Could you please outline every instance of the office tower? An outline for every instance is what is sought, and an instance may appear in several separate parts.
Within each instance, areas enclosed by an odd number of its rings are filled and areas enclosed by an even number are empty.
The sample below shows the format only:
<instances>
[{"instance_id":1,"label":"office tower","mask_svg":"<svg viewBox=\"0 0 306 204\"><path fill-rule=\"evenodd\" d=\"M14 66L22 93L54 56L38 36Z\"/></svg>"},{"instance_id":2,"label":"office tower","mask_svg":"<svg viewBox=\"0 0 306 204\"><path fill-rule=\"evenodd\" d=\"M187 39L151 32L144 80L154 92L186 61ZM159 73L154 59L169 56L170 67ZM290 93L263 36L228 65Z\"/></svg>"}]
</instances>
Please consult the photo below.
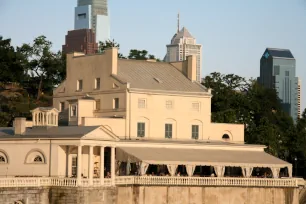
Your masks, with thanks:
<instances>
[{"instance_id":1,"label":"office tower","mask_svg":"<svg viewBox=\"0 0 306 204\"><path fill-rule=\"evenodd\" d=\"M108 40L110 37L110 22L108 8L107 0L78 0L78 5L75 9L75 30L82 29L92 29L96 36L96 42Z\"/></svg>"},{"instance_id":2,"label":"office tower","mask_svg":"<svg viewBox=\"0 0 306 204\"><path fill-rule=\"evenodd\" d=\"M201 79L201 74L202 52L202 45L198 44L196 44L196 40L184 26L180 31L179 17L179 13L178 15L178 20L177 31L171 40L171 44L167 45L166 44L167 49L167 53L164 59L164 61L169 62L173 62L186 60L187 56L191 55L195 55L197 63L196 79L199 83Z\"/></svg>"},{"instance_id":3,"label":"office tower","mask_svg":"<svg viewBox=\"0 0 306 204\"><path fill-rule=\"evenodd\" d=\"M286 112L296 121L298 117L298 79L296 76L296 61L290 50L286 49L267 48L261 58L260 63L260 77L258 78L258 82L267 88L271 88L276 89L277 94L281 101L283 109Z\"/></svg>"},{"instance_id":4,"label":"office tower","mask_svg":"<svg viewBox=\"0 0 306 204\"><path fill-rule=\"evenodd\" d=\"M301 115L301 81L298 77L298 116L300 119Z\"/></svg>"},{"instance_id":5,"label":"office tower","mask_svg":"<svg viewBox=\"0 0 306 204\"><path fill-rule=\"evenodd\" d=\"M71 52L82 52L86 54L93 54L97 52L98 50L98 45L96 42L95 35L91 29L79 29L81 30L76 30L68 31L68 33L66 36L65 41L65 45L63 45L62 49L64 54Z\"/></svg>"}]
</instances>

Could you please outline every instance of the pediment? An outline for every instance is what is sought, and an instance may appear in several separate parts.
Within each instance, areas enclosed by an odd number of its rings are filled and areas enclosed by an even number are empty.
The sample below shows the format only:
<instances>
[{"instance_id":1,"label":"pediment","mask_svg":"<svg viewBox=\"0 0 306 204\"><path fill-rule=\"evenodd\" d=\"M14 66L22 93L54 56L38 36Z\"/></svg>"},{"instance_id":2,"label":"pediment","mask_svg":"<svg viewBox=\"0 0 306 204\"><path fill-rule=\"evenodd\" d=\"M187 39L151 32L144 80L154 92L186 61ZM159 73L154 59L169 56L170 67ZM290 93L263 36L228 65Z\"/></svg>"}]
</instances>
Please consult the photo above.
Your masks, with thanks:
<instances>
[{"instance_id":1,"label":"pediment","mask_svg":"<svg viewBox=\"0 0 306 204\"><path fill-rule=\"evenodd\" d=\"M88 133L81 138L82 139L98 140L109 141L116 141L120 140L112 131L103 126L101 126L96 129Z\"/></svg>"}]
</instances>

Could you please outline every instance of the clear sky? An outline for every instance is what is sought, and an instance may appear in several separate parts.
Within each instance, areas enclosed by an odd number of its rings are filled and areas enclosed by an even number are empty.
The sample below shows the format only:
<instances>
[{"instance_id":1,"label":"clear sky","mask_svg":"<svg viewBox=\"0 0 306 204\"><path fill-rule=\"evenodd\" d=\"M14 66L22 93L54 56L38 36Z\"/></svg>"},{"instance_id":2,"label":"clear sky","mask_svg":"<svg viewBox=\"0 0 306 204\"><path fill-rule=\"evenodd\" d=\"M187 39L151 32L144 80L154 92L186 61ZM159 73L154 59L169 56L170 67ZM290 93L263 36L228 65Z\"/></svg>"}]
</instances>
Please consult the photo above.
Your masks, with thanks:
<instances>
[{"instance_id":1,"label":"clear sky","mask_svg":"<svg viewBox=\"0 0 306 204\"><path fill-rule=\"evenodd\" d=\"M126 55L130 49L145 49L160 58L164 58L166 47L176 30L176 17L179 10L181 17L181 25L186 27L203 47L202 77L212 72L232 73L246 77L257 77L259 73L259 61L266 47L287 48L291 50L297 61L297 74L302 80L302 107L305 108L306 90L306 0L188 0L108 0L111 19L111 37L120 44L122 53ZM78 0L0 0L0 34L5 38L11 38L14 45L31 42L37 36L44 35L54 43L54 50L59 50L64 42L65 35L68 30L72 30L74 25L74 9Z\"/></svg>"}]
</instances>

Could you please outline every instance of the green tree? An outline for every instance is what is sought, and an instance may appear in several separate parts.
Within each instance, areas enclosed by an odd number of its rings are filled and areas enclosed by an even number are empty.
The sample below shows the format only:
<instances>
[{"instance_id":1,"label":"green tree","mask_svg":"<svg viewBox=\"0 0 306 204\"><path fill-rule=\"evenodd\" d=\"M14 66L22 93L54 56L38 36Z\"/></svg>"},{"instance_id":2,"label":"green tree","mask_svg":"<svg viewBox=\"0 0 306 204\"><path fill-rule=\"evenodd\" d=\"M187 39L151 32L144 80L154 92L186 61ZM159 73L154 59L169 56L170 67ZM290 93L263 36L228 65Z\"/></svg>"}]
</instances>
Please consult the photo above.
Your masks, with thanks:
<instances>
[{"instance_id":1,"label":"green tree","mask_svg":"<svg viewBox=\"0 0 306 204\"><path fill-rule=\"evenodd\" d=\"M160 61L160 59L156 58L154 55L150 54L149 55L147 50L143 50L131 49L129 54L128 59L143 60L152 59L156 59L156 61Z\"/></svg>"},{"instance_id":2,"label":"green tree","mask_svg":"<svg viewBox=\"0 0 306 204\"><path fill-rule=\"evenodd\" d=\"M52 94L52 89L56 86L62 81L65 74L65 64L61 52L56 53L51 51L52 46L51 42L47 40L45 36L40 36L33 40L33 44L23 44L18 50L26 56L27 60L26 67L30 76L30 78L27 85L31 90L36 89L36 94L32 92L30 94L36 95L36 99L39 100L41 96L45 93Z\"/></svg>"},{"instance_id":3,"label":"green tree","mask_svg":"<svg viewBox=\"0 0 306 204\"><path fill-rule=\"evenodd\" d=\"M24 79L26 75L25 71L25 67L23 65L24 60L24 56L20 52L16 51L14 47L10 45L12 44L10 39L4 39L0 36L0 82L4 83L9 82L22 82Z\"/></svg>"},{"instance_id":4,"label":"green tree","mask_svg":"<svg viewBox=\"0 0 306 204\"><path fill-rule=\"evenodd\" d=\"M99 53L103 53L107 48L111 48L114 47L118 48L119 51L120 47L120 43L119 45L114 39L112 40L107 40L103 42L101 40L99 43L99 47L98 51ZM127 58L122 55L124 54L118 53L118 58L125 59Z\"/></svg>"}]
</instances>

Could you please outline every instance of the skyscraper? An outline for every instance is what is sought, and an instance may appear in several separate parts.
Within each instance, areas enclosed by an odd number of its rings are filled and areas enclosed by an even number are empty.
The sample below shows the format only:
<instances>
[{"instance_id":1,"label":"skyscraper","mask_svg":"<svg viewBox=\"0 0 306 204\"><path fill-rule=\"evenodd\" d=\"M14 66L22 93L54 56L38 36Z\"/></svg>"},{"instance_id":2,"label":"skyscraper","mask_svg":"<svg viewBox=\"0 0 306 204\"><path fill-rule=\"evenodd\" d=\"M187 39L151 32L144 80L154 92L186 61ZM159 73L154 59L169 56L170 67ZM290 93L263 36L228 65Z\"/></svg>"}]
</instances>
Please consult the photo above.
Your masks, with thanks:
<instances>
[{"instance_id":1,"label":"skyscraper","mask_svg":"<svg viewBox=\"0 0 306 204\"><path fill-rule=\"evenodd\" d=\"M95 35L91 29L78 29L80 30L75 30L69 31L65 38L65 45L62 46L62 50L64 54L71 52L82 52L86 54L93 54L97 52L98 50L98 45L96 42Z\"/></svg>"},{"instance_id":2,"label":"skyscraper","mask_svg":"<svg viewBox=\"0 0 306 204\"><path fill-rule=\"evenodd\" d=\"M260 63L260 77L258 78L258 82L267 88L271 88L275 89L281 101L283 109L286 112L296 121L298 117L298 79L296 76L296 61L290 50L286 49L267 48L261 58Z\"/></svg>"},{"instance_id":3,"label":"skyscraper","mask_svg":"<svg viewBox=\"0 0 306 204\"><path fill-rule=\"evenodd\" d=\"M186 60L187 56L191 55L195 55L196 57L197 63L197 67L196 78L199 83L201 79L202 49L202 45L198 44L196 44L196 40L184 26L180 31L179 18L179 13L178 16L178 20L177 31L171 40L171 44L167 45L167 53L165 57L164 61L169 62L173 62Z\"/></svg>"},{"instance_id":4,"label":"skyscraper","mask_svg":"<svg viewBox=\"0 0 306 204\"><path fill-rule=\"evenodd\" d=\"M107 0L78 0L78 5L75 9L75 30L82 29L92 29L96 36L96 42L108 40L110 37L110 22L108 8Z\"/></svg>"},{"instance_id":5,"label":"skyscraper","mask_svg":"<svg viewBox=\"0 0 306 204\"><path fill-rule=\"evenodd\" d=\"M300 119L301 115L301 81L298 77L298 116Z\"/></svg>"}]
</instances>

